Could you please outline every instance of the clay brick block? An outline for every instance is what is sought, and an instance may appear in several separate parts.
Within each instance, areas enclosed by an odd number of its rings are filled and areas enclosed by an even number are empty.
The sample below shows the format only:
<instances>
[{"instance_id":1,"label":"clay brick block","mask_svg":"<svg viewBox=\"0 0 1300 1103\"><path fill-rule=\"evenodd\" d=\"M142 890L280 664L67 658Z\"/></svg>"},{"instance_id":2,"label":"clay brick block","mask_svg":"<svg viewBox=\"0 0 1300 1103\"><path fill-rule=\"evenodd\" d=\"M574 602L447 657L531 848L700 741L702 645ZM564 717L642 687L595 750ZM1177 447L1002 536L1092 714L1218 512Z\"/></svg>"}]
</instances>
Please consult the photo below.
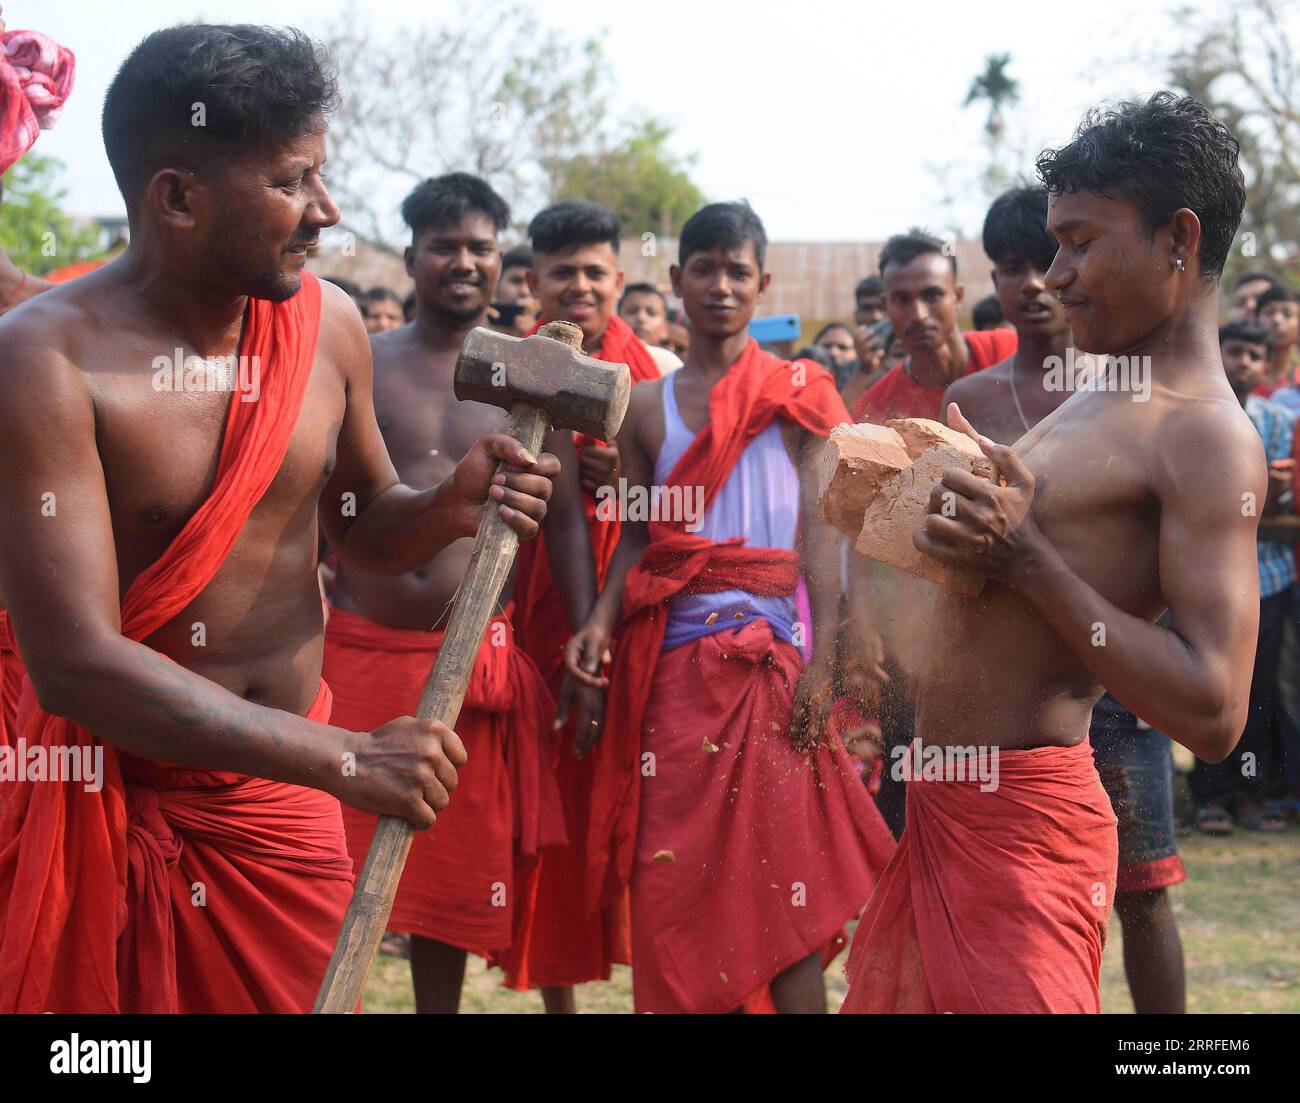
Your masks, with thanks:
<instances>
[{"instance_id":1,"label":"clay brick block","mask_svg":"<svg viewBox=\"0 0 1300 1103\"><path fill-rule=\"evenodd\" d=\"M970 458L972 470L987 477L992 477L993 468L977 444L969 437L933 420L919 418L892 419L885 424L899 434L910 457L915 460L928 450L938 447L947 447Z\"/></svg>"},{"instance_id":2,"label":"clay brick block","mask_svg":"<svg viewBox=\"0 0 1300 1103\"><path fill-rule=\"evenodd\" d=\"M888 479L910 465L912 461L899 434L892 429L872 424L842 424L832 430L823 455L819 499L822 518L841 531L856 537L861 530L866 506Z\"/></svg>"},{"instance_id":3,"label":"clay brick block","mask_svg":"<svg viewBox=\"0 0 1300 1103\"><path fill-rule=\"evenodd\" d=\"M912 543L913 534L921 528L928 511L929 494L947 468L962 467L989 478L994 470L974 441L935 422L924 419L897 419L886 424L901 436L914 461L888 478L865 506L863 524L854 547L859 553L955 591L977 597L986 579L975 570L951 567L921 553Z\"/></svg>"}]
</instances>

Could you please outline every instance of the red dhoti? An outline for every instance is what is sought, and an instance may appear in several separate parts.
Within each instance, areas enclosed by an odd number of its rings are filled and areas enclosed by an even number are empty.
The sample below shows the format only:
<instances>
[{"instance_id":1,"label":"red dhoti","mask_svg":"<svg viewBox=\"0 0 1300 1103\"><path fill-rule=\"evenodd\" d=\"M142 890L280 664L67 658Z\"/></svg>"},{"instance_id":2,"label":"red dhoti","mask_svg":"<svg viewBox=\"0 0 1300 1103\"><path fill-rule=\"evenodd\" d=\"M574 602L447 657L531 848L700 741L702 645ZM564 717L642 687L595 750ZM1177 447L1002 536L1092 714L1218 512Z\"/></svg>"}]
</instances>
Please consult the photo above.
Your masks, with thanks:
<instances>
[{"instance_id":1,"label":"red dhoti","mask_svg":"<svg viewBox=\"0 0 1300 1103\"><path fill-rule=\"evenodd\" d=\"M626 892L605 904L592 904L594 879L589 858L588 831L595 794L596 765L603 751L599 743L582 759L573 752L574 722L572 717L557 734L555 775L563 814L567 845L548 849L540 857L529 906L512 945L494 960L504 971L504 984L516 990L566 986L610 978L611 963L630 963L628 908ZM542 539L521 546L515 587L516 610L520 610L520 643L537 662L552 694L559 694L563 684L562 648L568 637L568 621L553 580ZM606 545L611 524L592 521L592 537L598 564L613 551Z\"/></svg>"},{"instance_id":2,"label":"red dhoti","mask_svg":"<svg viewBox=\"0 0 1300 1103\"><path fill-rule=\"evenodd\" d=\"M735 589L764 597L794 594L800 565L794 550L748 546L743 535L716 542L685 531L683 522L650 521L648 547L626 578L599 768L605 800L593 806L589 862L605 875L597 899L607 900L629 881L633 884L634 994L638 1011L727 1011L754 995L788 965L824 948L862 905L892 851L892 840L841 747L821 745L802 756L789 744L788 724L800 666L797 650L774 640L769 625L758 622L662 653L673 597ZM669 486L702 487L706 512L750 442L778 417L822 438L847 416L829 373L811 364L796 371L751 342L709 395L709 418L668 475Z\"/></svg>"},{"instance_id":3,"label":"red dhoti","mask_svg":"<svg viewBox=\"0 0 1300 1103\"><path fill-rule=\"evenodd\" d=\"M27 683L18 734L51 762L65 753L99 758L98 783L20 778L0 784L0 1012L308 1011L323 977L350 895L350 871L337 801L325 794L239 775L151 762L123 753L65 718L42 712ZM257 401L230 403L211 493L157 560L133 579L121 601L120 634L139 643L183 611L212 581L281 466L299 416L320 329L320 288L315 276L304 272L300 292L281 303L249 298L239 352L262 363L262 391ZM320 720L328 715L330 694L322 685L309 714Z\"/></svg>"},{"instance_id":4,"label":"red dhoti","mask_svg":"<svg viewBox=\"0 0 1300 1103\"><path fill-rule=\"evenodd\" d=\"M515 646L508 622L500 616L489 623L455 728L469 755L449 804L430 831L416 834L396 895L388 927L482 954L509 946L531 898L531 883L539 848L563 843L563 820L553 774L551 721L555 706L534 664ZM334 724L368 732L399 716L413 715L445 633L394 628L335 608L327 626L324 668L335 692ZM349 849L359 872L369 848L377 817L345 806L343 814Z\"/></svg>"},{"instance_id":5,"label":"red dhoti","mask_svg":"<svg viewBox=\"0 0 1300 1103\"><path fill-rule=\"evenodd\" d=\"M760 620L680 646L659 656L642 728L641 751L653 755L653 774L642 777L635 863L631 882L635 1004L637 1012L723 1012L732 1010L790 966L831 943L843 925L861 910L895 846L839 740L825 740L808 753L794 748L789 731L791 707L802 664L797 649L774 636L768 623Z\"/></svg>"},{"instance_id":6,"label":"red dhoti","mask_svg":"<svg viewBox=\"0 0 1300 1103\"><path fill-rule=\"evenodd\" d=\"M338 800L317 790L239 775L166 766L125 755L121 757L129 820L127 839L129 867L127 909L141 943L125 935L119 946L123 1010L167 1012L308 1012L314 1003L351 896L352 876ZM331 692L324 681L307 717L324 724L330 721ZM170 927L174 954L159 954L154 947L160 928ZM174 1004L165 996L173 987L178 995Z\"/></svg>"},{"instance_id":7,"label":"red dhoti","mask_svg":"<svg viewBox=\"0 0 1300 1103\"><path fill-rule=\"evenodd\" d=\"M541 856L527 916L517 929L515 943L494 961L503 968L505 985L520 991L534 988L566 986L610 978L611 963L631 963L627 893L604 906L589 905L591 871L587 853L589 813L593 800L595 763L593 754L580 759L574 754L572 721L560 733L556 773L568 845L550 848Z\"/></svg>"},{"instance_id":8,"label":"red dhoti","mask_svg":"<svg viewBox=\"0 0 1300 1103\"><path fill-rule=\"evenodd\" d=\"M1100 963L1117 870L1116 820L1093 764L1090 745L999 751L995 790L983 792L980 780L908 781L907 825L897 851L859 923L845 971L851 985L841 1012L988 1013L1098 1012Z\"/></svg>"}]
</instances>

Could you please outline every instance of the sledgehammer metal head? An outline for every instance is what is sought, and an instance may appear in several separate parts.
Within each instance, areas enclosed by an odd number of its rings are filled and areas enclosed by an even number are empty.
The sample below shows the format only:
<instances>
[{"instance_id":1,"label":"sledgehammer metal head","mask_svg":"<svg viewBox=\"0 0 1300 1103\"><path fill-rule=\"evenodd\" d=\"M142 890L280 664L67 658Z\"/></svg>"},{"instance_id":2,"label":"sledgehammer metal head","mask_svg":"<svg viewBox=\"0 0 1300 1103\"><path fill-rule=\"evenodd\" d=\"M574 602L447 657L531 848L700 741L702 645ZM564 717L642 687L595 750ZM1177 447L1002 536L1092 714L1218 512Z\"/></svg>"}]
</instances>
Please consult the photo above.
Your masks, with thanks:
<instances>
[{"instance_id":1,"label":"sledgehammer metal head","mask_svg":"<svg viewBox=\"0 0 1300 1103\"><path fill-rule=\"evenodd\" d=\"M542 326L536 335L520 339L477 326L464 340L455 370L454 391L457 398L496 405L509 410L521 403L546 410L553 427L575 430L606 441L615 437L627 409L631 385L629 368L590 358L581 352L582 329L568 322L555 322Z\"/></svg>"}]
</instances>

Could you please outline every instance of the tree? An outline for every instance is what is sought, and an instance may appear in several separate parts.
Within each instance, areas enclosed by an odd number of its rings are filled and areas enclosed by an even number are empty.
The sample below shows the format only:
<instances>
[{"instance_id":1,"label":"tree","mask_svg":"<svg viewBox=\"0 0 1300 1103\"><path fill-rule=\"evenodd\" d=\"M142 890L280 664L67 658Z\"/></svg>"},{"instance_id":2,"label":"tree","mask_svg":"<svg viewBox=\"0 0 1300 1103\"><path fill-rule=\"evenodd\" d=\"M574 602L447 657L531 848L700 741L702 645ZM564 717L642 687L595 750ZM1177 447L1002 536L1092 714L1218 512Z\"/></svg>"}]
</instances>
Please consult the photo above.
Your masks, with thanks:
<instances>
[{"instance_id":1,"label":"tree","mask_svg":"<svg viewBox=\"0 0 1300 1103\"><path fill-rule=\"evenodd\" d=\"M1293 31L1295 5L1277 0L1243 0L1225 14L1205 20L1192 8L1180 11L1177 23L1191 28L1191 40L1177 47L1165 61L1173 86L1203 102L1242 143L1239 160L1246 182L1247 203L1238 238L1238 247L1230 256L1225 277L1230 279L1240 270L1257 267L1300 268L1300 92L1300 74Z\"/></svg>"},{"instance_id":2,"label":"tree","mask_svg":"<svg viewBox=\"0 0 1300 1103\"><path fill-rule=\"evenodd\" d=\"M651 232L671 238L706 199L690 178L687 168L693 159L678 160L666 147L671 130L653 118L630 130L626 138L612 148L594 153L577 154L556 166L551 192L551 199L582 198L605 204L617 212L625 225L635 233Z\"/></svg>"},{"instance_id":3,"label":"tree","mask_svg":"<svg viewBox=\"0 0 1300 1103\"><path fill-rule=\"evenodd\" d=\"M28 152L3 176L3 204L0 208L0 245L19 268L39 276L76 261L91 258L99 252L96 231L91 227L77 227L59 206L67 193L56 183L63 166L59 159Z\"/></svg>"},{"instance_id":4,"label":"tree","mask_svg":"<svg viewBox=\"0 0 1300 1103\"><path fill-rule=\"evenodd\" d=\"M1019 83L1006 73L1012 56L1006 53L986 56L984 71L973 79L962 107L968 107L977 102L987 101L988 113L983 127L988 146L989 158L987 165L978 175L979 188L990 201L1021 179L1010 166L1025 163L1024 151L1019 149L1007 150L1005 108L1019 99Z\"/></svg>"},{"instance_id":5,"label":"tree","mask_svg":"<svg viewBox=\"0 0 1300 1103\"><path fill-rule=\"evenodd\" d=\"M1019 83L1008 76L1006 71L1011 59L1010 53L988 55L985 61L985 71L974 78L963 105L967 107L979 101L988 101L988 113L984 127L991 146L996 150L1004 133L1005 125L1003 107L1019 100Z\"/></svg>"},{"instance_id":6,"label":"tree","mask_svg":"<svg viewBox=\"0 0 1300 1103\"><path fill-rule=\"evenodd\" d=\"M453 170L470 171L488 180L517 211L530 212L552 193L553 177L576 155L601 149L610 91L600 43L593 39L576 42L560 33L542 29L533 14L516 0L488 0L465 5L439 26L403 26L399 38L381 39L374 21L354 19L335 26L322 37L338 64L342 102L330 129L330 177L346 226L379 245L397 239L400 223L394 213L403 193L394 188L411 186L429 176Z\"/></svg>"}]
</instances>

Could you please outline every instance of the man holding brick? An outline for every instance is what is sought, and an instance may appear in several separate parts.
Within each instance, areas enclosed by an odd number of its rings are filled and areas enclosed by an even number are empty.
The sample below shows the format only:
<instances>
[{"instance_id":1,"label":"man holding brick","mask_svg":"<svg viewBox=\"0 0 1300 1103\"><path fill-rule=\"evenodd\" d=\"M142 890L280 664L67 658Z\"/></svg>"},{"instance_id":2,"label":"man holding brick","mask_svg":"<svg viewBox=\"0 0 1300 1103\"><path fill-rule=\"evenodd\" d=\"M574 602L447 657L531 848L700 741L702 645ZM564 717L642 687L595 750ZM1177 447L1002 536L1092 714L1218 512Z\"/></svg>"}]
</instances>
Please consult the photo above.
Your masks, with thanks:
<instances>
[{"instance_id":1,"label":"man holding brick","mask_svg":"<svg viewBox=\"0 0 1300 1103\"><path fill-rule=\"evenodd\" d=\"M1137 1013L1182 1013L1186 1007L1182 948L1167 888L1187 879L1174 831L1172 745L1166 736L1142 723L1108 693L1094 707L1089 735L1098 772L1118 821L1119 862L1115 902L1124 937L1125 972ZM992 277L1004 313L1019 336L1016 353L1001 364L951 383L944 404L956 403L974 429L998 443L1012 445L1065 402L1073 391L1059 384L1071 337L1062 306L1045 281L1058 247L1046 227L1050 201L1045 187L1011 189L993 202L983 226L983 246L994 266Z\"/></svg>"},{"instance_id":2,"label":"man holding brick","mask_svg":"<svg viewBox=\"0 0 1300 1103\"><path fill-rule=\"evenodd\" d=\"M916 734L924 748L997 754L993 788L945 773L908 784L908 828L859 925L848 967L847 1011L1097 1012L1101 953L1116 878L1116 822L1086 744L1090 715L1104 688L1142 719L1212 763L1229 756L1243 728L1258 616L1255 535L1267 483L1261 441L1223 375L1216 338L1218 280L1245 202L1236 139L1198 102L1162 91L1146 102L1090 113L1068 146L1042 154L1037 165L1051 198L1048 227L1060 245L1045 280L1061 301L1078 348L1117 356L1101 385L1077 393L1011 448L978 437L953 406L949 422L976 437L998 480L955 465L931 489L928 514L913 536L915 547L950 567L979 572L986 580L978 598L943 588L932 610L925 671L919 677ZM1121 387L1137 368L1144 386Z\"/></svg>"}]
</instances>

